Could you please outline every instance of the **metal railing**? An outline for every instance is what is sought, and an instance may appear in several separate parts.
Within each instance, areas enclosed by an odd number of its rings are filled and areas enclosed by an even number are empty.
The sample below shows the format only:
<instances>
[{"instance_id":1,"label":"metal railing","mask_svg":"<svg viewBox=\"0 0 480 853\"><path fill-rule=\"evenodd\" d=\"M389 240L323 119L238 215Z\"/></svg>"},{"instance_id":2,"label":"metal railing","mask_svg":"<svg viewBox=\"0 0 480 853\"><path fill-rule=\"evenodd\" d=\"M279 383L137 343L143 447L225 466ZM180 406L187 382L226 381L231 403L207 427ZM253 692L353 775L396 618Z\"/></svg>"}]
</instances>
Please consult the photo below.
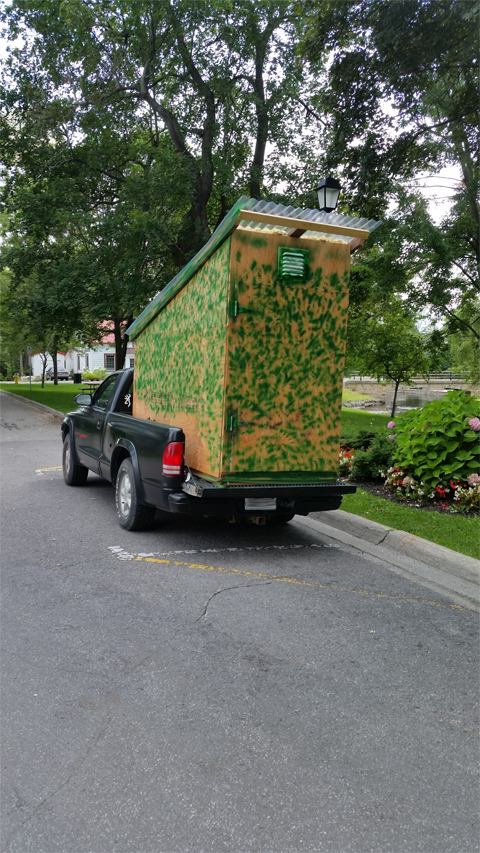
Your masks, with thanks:
<instances>
[{"instance_id":1,"label":"metal railing","mask_svg":"<svg viewBox=\"0 0 480 853\"><path fill-rule=\"evenodd\" d=\"M464 377L460 374L450 371L446 371L441 373L429 373L422 375L412 377L411 381L426 381L427 383L431 380L439 380L465 382ZM345 375L345 379L358 380L362 381L364 379L371 381L376 381L374 377L366 376L356 370L350 369Z\"/></svg>"}]
</instances>

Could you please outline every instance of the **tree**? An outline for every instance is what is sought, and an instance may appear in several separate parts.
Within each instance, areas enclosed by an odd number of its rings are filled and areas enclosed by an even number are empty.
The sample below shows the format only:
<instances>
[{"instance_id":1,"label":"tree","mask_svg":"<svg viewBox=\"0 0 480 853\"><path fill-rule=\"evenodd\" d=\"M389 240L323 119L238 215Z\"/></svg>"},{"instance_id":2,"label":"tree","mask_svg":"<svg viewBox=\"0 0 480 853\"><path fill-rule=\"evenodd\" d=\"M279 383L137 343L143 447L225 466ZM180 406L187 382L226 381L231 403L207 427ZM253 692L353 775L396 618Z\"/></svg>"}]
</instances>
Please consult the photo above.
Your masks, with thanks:
<instances>
[{"instance_id":1,"label":"tree","mask_svg":"<svg viewBox=\"0 0 480 853\"><path fill-rule=\"evenodd\" d=\"M310 97L310 84L294 51L301 23L287 0L261 0L254 5L250 0L197 0L121 3L100 0L84 5L72 0L55 0L47 5L39 0L14 0L6 14L12 34L25 36L24 49L12 51L9 68L13 85L8 86L10 98L15 90L18 104L37 97L41 107L62 107L71 114L68 124L78 133L92 138L115 124L116 128L144 125L152 159L165 139L180 165L178 178L187 204L169 247L179 268L200 248L242 190L260 198L264 188L267 143L285 145L285 137L294 140ZM312 150L318 149L318 133Z\"/></svg>"},{"instance_id":2,"label":"tree","mask_svg":"<svg viewBox=\"0 0 480 853\"><path fill-rule=\"evenodd\" d=\"M361 368L363 375L373 375L379 382L386 379L394 382L394 394L391 415L394 417L399 384L408 383L412 377L428 370L429 363L424 342L420 334L415 327L413 318L406 308L397 301L390 304L383 314L379 312L372 305L369 313L365 312L350 323L355 327L352 331L353 344L352 348L357 366Z\"/></svg>"},{"instance_id":3,"label":"tree","mask_svg":"<svg viewBox=\"0 0 480 853\"><path fill-rule=\"evenodd\" d=\"M52 331L51 318L44 301L36 288L34 280L23 282L21 288L13 287L12 277L4 272L2 276L2 287L0 299L0 318L2 322L2 348L9 356L11 372L19 354L26 349L27 344L31 346L32 350L40 353L43 366L42 375L42 387L44 387L47 358L52 349ZM17 363L22 364L21 355Z\"/></svg>"},{"instance_id":4,"label":"tree","mask_svg":"<svg viewBox=\"0 0 480 853\"><path fill-rule=\"evenodd\" d=\"M448 319L477 334L467 319L460 320L456 309L479 294L479 216L478 197L479 171L477 133L479 121L478 76L478 41L474 23L480 8L476 0L343 0L312 0L306 13L307 32L302 49L311 60L324 61L326 47L331 50L328 81L316 100L319 111L328 115L330 138L326 159L330 169L341 169L351 208L370 216L397 206L392 216L401 222L393 235L397 256L405 265L406 286L418 306L427 306L440 317ZM462 178L457 186L450 214L439 226L432 223L419 193L414 193L419 169L433 176L440 167L451 164L460 167ZM385 245L393 237L388 228L377 239Z\"/></svg>"},{"instance_id":5,"label":"tree","mask_svg":"<svg viewBox=\"0 0 480 853\"><path fill-rule=\"evenodd\" d=\"M3 119L0 129L7 167L3 195L11 216L10 231L13 236L4 255L18 285L24 276L40 276L47 292L54 292L56 309L69 311L71 298L81 307L78 331L91 340L97 340L102 321L109 320L115 330L117 365L122 366L126 345L125 330L131 319L201 246L241 192L260 197L269 183L265 163L268 142L277 149L270 186L282 176L281 159L305 150L300 128L309 125L308 153L310 167L319 149L319 134L309 112L311 85L294 51L300 23L286 0L261 0L257 3L195 0L124 3L96 0L88 4L69 0L14 0L5 15L12 36L24 38L23 47L12 47L3 81ZM301 189L306 176L296 179Z\"/></svg>"},{"instance_id":6,"label":"tree","mask_svg":"<svg viewBox=\"0 0 480 853\"><path fill-rule=\"evenodd\" d=\"M480 299L478 299L469 307L467 320L470 326L474 328L476 335L468 330L461 332L457 329L454 333L448 336L448 340L452 357L452 369L461 373L469 384L479 385L480 379ZM463 319L461 315L465 308L465 306L457 312L459 321Z\"/></svg>"}]
</instances>

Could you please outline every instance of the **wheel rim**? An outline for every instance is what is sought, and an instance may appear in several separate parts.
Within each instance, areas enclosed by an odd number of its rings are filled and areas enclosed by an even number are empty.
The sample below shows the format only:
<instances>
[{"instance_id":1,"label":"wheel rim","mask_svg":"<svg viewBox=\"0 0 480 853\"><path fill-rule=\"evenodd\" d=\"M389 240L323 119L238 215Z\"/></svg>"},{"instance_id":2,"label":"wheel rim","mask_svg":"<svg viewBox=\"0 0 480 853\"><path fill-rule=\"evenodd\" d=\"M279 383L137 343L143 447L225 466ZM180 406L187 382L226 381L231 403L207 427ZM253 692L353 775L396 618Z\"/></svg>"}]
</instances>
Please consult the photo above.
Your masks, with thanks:
<instances>
[{"instance_id":1,"label":"wheel rim","mask_svg":"<svg viewBox=\"0 0 480 853\"><path fill-rule=\"evenodd\" d=\"M67 475L68 475L70 471L71 457L71 452L69 443L67 443L65 450L65 470Z\"/></svg>"},{"instance_id":2,"label":"wheel rim","mask_svg":"<svg viewBox=\"0 0 480 853\"><path fill-rule=\"evenodd\" d=\"M124 472L120 483L119 494L119 504L120 512L123 517L127 517L130 511L132 499L132 490L130 478L127 472Z\"/></svg>"}]
</instances>

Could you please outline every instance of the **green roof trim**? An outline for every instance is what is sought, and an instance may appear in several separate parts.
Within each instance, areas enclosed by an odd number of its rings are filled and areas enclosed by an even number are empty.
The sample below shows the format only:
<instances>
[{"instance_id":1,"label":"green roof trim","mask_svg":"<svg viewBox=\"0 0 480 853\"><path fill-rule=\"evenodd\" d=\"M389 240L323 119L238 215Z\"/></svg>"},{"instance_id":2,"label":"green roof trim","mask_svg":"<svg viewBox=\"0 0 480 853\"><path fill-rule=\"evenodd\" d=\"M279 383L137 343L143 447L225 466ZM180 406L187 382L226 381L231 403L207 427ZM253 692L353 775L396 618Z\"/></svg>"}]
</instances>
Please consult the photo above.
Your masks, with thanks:
<instances>
[{"instance_id":1,"label":"green roof trim","mask_svg":"<svg viewBox=\"0 0 480 853\"><path fill-rule=\"evenodd\" d=\"M257 200L241 196L219 225L208 241L202 248L191 260L147 306L143 311L133 322L126 331L131 341L138 336L163 308L180 291L234 229L240 211L254 206Z\"/></svg>"}]
</instances>

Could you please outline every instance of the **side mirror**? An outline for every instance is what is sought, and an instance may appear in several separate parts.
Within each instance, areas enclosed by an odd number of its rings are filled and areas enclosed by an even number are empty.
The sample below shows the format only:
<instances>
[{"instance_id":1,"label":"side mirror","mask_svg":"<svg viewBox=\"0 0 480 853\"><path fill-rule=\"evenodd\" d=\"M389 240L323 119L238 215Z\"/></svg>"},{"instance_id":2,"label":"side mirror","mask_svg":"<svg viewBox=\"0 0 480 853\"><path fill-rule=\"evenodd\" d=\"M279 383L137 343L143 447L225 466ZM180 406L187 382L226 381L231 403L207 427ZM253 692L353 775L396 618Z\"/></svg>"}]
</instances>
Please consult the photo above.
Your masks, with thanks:
<instances>
[{"instance_id":1,"label":"side mirror","mask_svg":"<svg viewBox=\"0 0 480 853\"><path fill-rule=\"evenodd\" d=\"M75 402L79 405L88 406L92 405L92 395L88 393L80 393L75 396Z\"/></svg>"}]
</instances>

